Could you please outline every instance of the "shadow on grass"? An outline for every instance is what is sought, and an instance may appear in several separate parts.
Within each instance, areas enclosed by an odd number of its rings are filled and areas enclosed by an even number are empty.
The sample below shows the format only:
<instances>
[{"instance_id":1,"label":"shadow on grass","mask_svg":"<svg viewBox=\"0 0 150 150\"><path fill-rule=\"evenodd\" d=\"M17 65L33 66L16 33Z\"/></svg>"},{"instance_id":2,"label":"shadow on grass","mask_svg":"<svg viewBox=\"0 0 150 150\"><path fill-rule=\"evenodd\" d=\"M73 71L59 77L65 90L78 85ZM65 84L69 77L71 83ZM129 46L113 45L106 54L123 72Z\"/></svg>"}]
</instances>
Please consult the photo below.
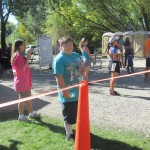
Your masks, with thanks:
<instances>
[{"instance_id":1,"label":"shadow on grass","mask_svg":"<svg viewBox=\"0 0 150 150\"><path fill-rule=\"evenodd\" d=\"M96 135L92 134L91 135L91 148L94 150L142 150L141 148L135 147L123 142L114 140L105 139Z\"/></svg>"},{"instance_id":2,"label":"shadow on grass","mask_svg":"<svg viewBox=\"0 0 150 150\"><path fill-rule=\"evenodd\" d=\"M95 135L91 133L91 146L92 150L143 150L137 147L134 147L126 143L120 141L105 139L96 135ZM43 126L50 128L48 129L55 133L59 133L65 135L65 129L62 127L49 123L47 123L41 120L41 118L38 118L35 120L39 122L36 124Z\"/></svg>"},{"instance_id":3,"label":"shadow on grass","mask_svg":"<svg viewBox=\"0 0 150 150\"><path fill-rule=\"evenodd\" d=\"M60 133L65 135L65 129L64 128L50 123L47 123L43 121L42 120L40 116L39 118L35 118L36 122L37 121L39 122L36 124L43 126L50 128L48 129L55 133Z\"/></svg>"},{"instance_id":4,"label":"shadow on grass","mask_svg":"<svg viewBox=\"0 0 150 150\"><path fill-rule=\"evenodd\" d=\"M2 145L0 145L0 150L18 150L17 145L20 144L21 144L21 142L13 140L9 140L11 143L9 147L9 148Z\"/></svg>"}]
</instances>

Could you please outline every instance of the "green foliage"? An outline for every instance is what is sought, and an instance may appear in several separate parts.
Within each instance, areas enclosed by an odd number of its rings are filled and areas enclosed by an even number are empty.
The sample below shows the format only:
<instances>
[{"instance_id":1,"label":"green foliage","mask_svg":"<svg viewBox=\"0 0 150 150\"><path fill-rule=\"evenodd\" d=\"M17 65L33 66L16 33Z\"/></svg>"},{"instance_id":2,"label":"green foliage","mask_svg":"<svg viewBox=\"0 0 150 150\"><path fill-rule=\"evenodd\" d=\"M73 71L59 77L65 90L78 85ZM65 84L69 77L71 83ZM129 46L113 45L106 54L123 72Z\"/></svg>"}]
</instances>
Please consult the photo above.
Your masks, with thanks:
<instances>
[{"instance_id":1,"label":"green foliage","mask_svg":"<svg viewBox=\"0 0 150 150\"><path fill-rule=\"evenodd\" d=\"M14 38L17 39L19 38L24 39L25 43L28 44L33 42L32 38L32 34L28 31L26 27L23 23L19 23L19 24L16 29L14 33Z\"/></svg>"},{"instance_id":2,"label":"green foliage","mask_svg":"<svg viewBox=\"0 0 150 150\"><path fill-rule=\"evenodd\" d=\"M92 44L93 49L101 47L101 40L102 34L106 32L129 31L145 30L150 31L150 20L149 16L150 12L149 7L150 5L149 0L141 0L143 1L137 0L132 1L130 0L121 0L123 1L117 0L78 0L47 0L43 1L39 0L31 0L33 1L27 0L15 0L13 1L7 1L7 3L10 2L9 5L8 10L11 9L14 15L16 15L19 21L25 26L27 31L30 33L31 41L35 42L37 38L40 34L44 34L49 35L50 33L53 37L53 44L55 44L60 37L66 35L70 35L74 39L77 46L82 37L88 37Z\"/></svg>"},{"instance_id":3,"label":"green foliage","mask_svg":"<svg viewBox=\"0 0 150 150\"><path fill-rule=\"evenodd\" d=\"M31 13L33 14L36 13L39 9L40 7L38 6L43 6L43 1L39 0L1 0L0 3L0 10L1 22L0 20L1 24L1 40L2 50L5 51L6 49L6 41L7 31L7 27L6 25L8 22L9 15L12 14L20 17L21 18L26 18L26 13L31 10L31 11L35 13ZM29 35L26 40L27 42L29 39ZM9 39L14 39L11 37L9 37ZM35 39L33 38L31 38L31 41ZM23 36L27 37L24 35L23 35Z\"/></svg>"},{"instance_id":4,"label":"green foliage","mask_svg":"<svg viewBox=\"0 0 150 150\"><path fill-rule=\"evenodd\" d=\"M8 37L15 29L15 25L14 24L9 22L8 24L7 22L6 29L7 29L6 32L6 37Z\"/></svg>"},{"instance_id":5,"label":"green foliage","mask_svg":"<svg viewBox=\"0 0 150 150\"><path fill-rule=\"evenodd\" d=\"M47 0L48 5L49 3L48 11L51 14L48 14L45 31L45 33L52 34L55 40L64 35L68 35L72 36L75 40L77 45L81 38L85 36L89 38L95 47L97 48L101 47L101 42L100 44L101 38L103 33L113 31L111 32L123 31L121 32L127 31L146 30L150 30L150 21L148 17L148 13L150 12L147 8L146 4L149 4L147 0L142 1L134 0L136 1L124 0L123 1L117 0L105 0L101 1L97 0L71 0L67 1L61 0Z\"/></svg>"}]
</instances>

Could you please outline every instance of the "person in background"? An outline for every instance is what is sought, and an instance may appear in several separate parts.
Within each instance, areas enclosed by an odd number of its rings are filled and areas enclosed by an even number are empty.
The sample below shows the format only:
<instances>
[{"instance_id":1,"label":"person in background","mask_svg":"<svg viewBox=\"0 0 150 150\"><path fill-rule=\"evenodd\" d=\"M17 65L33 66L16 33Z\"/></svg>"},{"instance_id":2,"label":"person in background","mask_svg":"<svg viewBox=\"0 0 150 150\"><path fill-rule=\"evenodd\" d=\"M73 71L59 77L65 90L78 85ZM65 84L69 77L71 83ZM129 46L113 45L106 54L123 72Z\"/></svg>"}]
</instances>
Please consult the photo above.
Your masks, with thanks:
<instances>
[{"instance_id":1,"label":"person in background","mask_svg":"<svg viewBox=\"0 0 150 150\"><path fill-rule=\"evenodd\" d=\"M78 48L75 42L73 44L73 52L75 52L79 54Z\"/></svg>"},{"instance_id":2,"label":"person in background","mask_svg":"<svg viewBox=\"0 0 150 150\"><path fill-rule=\"evenodd\" d=\"M87 48L88 43L88 39L86 38L82 38L82 39L79 44L79 49L80 47L81 52L85 67L84 78L84 79L88 81L88 77L91 65L91 60L93 60L92 56L91 55L88 46Z\"/></svg>"},{"instance_id":3,"label":"person in background","mask_svg":"<svg viewBox=\"0 0 150 150\"><path fill-rule=\"evenodd\" d=\"M11 69L11 65L10 61L11 55L11 46L12 46L10 42L9 45L6 49L7 50L3 52L1 56L1 67L3 71L1 72Z\"/></svg>"},{"instance_id":4,"label":"person in background","mask_svg":"<svg viewBox=\"0 0 150 150\"><path fill-rule=\"evenodd\" d=\"M120 58L121 66L124 68L125 67L123 57L123 48L124 44L123 35L120 35L118 41L121 54L120 52Z\"/></svg>"},{"instance_id":5,"label":"person in background","mask_svg":"<svg viewBox=\"0 0 150 150\"><path fill-rule=\"evenodd\" d=\"M8 54L6 54L10 57L9 58L11 58L11 55L12 43L9 43L7 49L6 50ZM9 60L10 60L11 59L9 59Z\"/></svg>"},{"instance_id":6,"label":"person in background","mask_svg":"<svg viewBox=\"0 0 150 150\"><path fill-rule=\"evenodd\" d=\"M60 50L60 48L59 41L57 40L55 48L55 55L59 54Z\"/></svg>"},{"instance_id":7,"label":"person in background","mask_svg":"<svg viewBox=\"0 0 150 150\"><path fill-rule=\"evenodd\" d=\"M134 51L132 47L131 48L131 43L128 37L127 37L125 41L124 48L125 46L125 56L127 63L127 72L128 74L133 73L134 73L133 62L134 55ZM130 68L131 66L131 70L130 72Z\"/></svg>"},{"instance_id":8,"label":"person in background","mask_svg":"<svg viewBox=\"0 0 150 150\"><path fill-rule=\"evenodd\" d=\"M145 70L150 70L150 36L148 33L148 38L145 40L144 45L144 56L146 60L146 66ZM150 72L146 73L145 72L145 76L144 80L145 82L149 82L150 80Z\"/></svg>"},{"instance_id":9,"label":"person in background","mask_svg":"<svg viewBox=\"0 0 150 150\"><path fill-rule=\"evenodd\" d=\"M28 65L26 65L26 61L25 60L21 54L21 52L25 50L24 41L21 39L19 39L15 41L12 48L11 57L11 63L14 76L14 89L19 95L19 99L31 96L31 86L32 88L31 75L30 70ZM39 117L39 114L37 114L34 112L33 111L32 104L31 100L29 100L25 102L20 102L18 105L19 116L18 119L19 123L21 121L30 122L30 118L31 119L35 117ZM28 119L24 114L24 103L27 104L27 108L29 113Z\"/></svg>"},{"instance_id":10,"label":"person in background","mask_svg":"<svg viewBox=\"0 0 150 150\"><path fill-rule=\"evenodd\" d=\"M121 95L116 91L114 90L116 81L117 80L113 78L116 77L119 75L120 71L120 62L119 57L121 52L120 51L118 48L119 48L118 39L114 37L111 37L109 40L109 45L108 54L110 58L109 59L109 63L108 68L111 73L110 88L110 95L119 95L117 96Z\"/></svg>"},{"instance_id":11,"label":"person in background","mask_svg":"<svg viewBox=\"0 0 150 150\"><path fill-rule=\"evenodd\" d=\"M73 41L71 37L63 37L59 40L60 44L60 53L54 58L53 65L53 73L55 76L57 84L58 89L62 89L79 83L80 80L83 80L83 74L84 68L83 70L84 65L80 56L80 55L74 52L72 52L73 50ZM66 132L66 139L69 140L73 140L75 139L75 135L72 130L72 125L76 123L77 114L78 98L78 88L76 87L77 88L73 88L66 90L65 90L58 92L59 99L62 106L62 112L64 119L64 125Z\"/></svg>"}]
</instances>

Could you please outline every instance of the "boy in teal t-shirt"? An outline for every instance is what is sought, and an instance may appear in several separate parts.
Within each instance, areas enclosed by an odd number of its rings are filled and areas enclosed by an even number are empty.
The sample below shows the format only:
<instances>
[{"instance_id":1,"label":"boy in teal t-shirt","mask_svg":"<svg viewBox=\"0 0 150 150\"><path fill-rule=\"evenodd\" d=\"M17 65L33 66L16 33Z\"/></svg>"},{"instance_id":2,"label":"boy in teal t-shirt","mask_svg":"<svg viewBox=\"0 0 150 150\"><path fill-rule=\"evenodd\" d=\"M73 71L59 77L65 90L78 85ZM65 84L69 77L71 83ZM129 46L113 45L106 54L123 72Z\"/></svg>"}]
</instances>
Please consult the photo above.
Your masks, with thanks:
<instances>
[{"instance_id":1,"label":"boy in teal t-shirt","mask_svg":"<svg viewBox=\"0 0 150 150\"><path fill-rule=\"evenodd\" d=\"M72 53L73 47L73 40L69 37L62 37L59 42L60 42L60 45L61 51L55 58L53 62L53 73L55 76L57 84L58 89L60 89L68 87L79 83L79 80L82 80L83 78L82 72L83 68L83 66L81 58L77 53L73 52ZM75 124L76 122L77 111L78 99L78 86L77 88L73 88L59 92L58 93L59 99L61 103L62 107L62 112L64 119L64 124L66 132L66 136L67 140L69 140L74 139L74 135L72 131L72 124Z\"/></svg>"}]
</instances>

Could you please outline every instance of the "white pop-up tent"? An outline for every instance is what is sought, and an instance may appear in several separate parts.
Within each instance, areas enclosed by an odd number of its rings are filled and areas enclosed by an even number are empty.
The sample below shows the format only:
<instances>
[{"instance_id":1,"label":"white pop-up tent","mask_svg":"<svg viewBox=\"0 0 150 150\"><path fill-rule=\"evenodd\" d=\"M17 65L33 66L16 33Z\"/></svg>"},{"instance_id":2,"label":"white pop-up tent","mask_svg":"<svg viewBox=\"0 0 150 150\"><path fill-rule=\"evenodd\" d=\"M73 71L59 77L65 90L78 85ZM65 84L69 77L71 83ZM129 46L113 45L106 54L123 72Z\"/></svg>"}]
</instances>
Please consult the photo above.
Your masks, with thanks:
<instances>
[{"instance_id":1,"label":"white pop-up tent","mask_svg":"<svg viewBox=\"0 0 150 150\"><path fill-rule=\"evenodd\" d=\"M144 57L144 40L145 42L147 32L143 31L136 31L134 35L134 52L136 56L140 57Z\"/></svg>"},{"instance_id":2,"label":"white pop-up tent","mask_svg":"<svg viewBox=\"0 0 150 150\"><path fill-rule=\"evenodd\" d=\"M142 57L144 57L144 43L145 39L149 36L147 35L150 35L150 30L149 32L143 31L138 31L134 32L132 31L129 31L125 32L115 32L117 33L108 32L104 34L103 33L102 40L102 52L105 57L107 54L107 48L109 40L109 38L114 36L116 37L120 37L118 36L123 35L123 36L124 42L127 37L130 39L131 45L134 49L135 56Z\"/></svg>"},{"instance_id":3,"label":"white pop-up tent","mask_svg":"<svg viewBox=\"0 0 150 150\"><path fill-rule=\"evenodd\" d=\"M107 56L107 47L109 42L109 38L114 36L114 33L108 32L104 34L103 33L102 40L102 54L103 56Z\"/></svg>"},{"instance_id":4,"label":"white pop-up tent","mask_svg":"<svg viewBox=\"0 0 150 150\"><path fill-rule=\"evenodd\" d=\"M116 38L119 38L120 35L123 35L123 32L115 32L114 35Z\"/></svg>"}]
</instances>

